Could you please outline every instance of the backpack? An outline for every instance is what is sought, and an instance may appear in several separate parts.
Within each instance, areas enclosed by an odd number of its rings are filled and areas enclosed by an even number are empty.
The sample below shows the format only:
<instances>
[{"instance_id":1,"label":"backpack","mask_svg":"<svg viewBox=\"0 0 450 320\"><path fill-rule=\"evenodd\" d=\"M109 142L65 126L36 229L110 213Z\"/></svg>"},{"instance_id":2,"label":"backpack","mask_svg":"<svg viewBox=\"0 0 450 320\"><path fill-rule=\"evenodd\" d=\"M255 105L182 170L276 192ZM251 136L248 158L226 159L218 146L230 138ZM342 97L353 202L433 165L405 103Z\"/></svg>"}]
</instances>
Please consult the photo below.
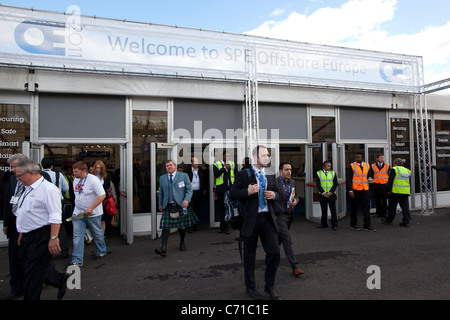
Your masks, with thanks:
<instances>
[{"instance_id":1,"label":"backpack","mask_svg":"<svg viewBox=\"0 0 450 320\"><path fill-rule=\"evenodd\" d=\"M67 198L63 195L62 206L62 219L64 220L72 216L74 208L72 202ZM55 172L56 176L56 181L55 185L59 188L59 184L60 172L56 171L58 172Z\"/></svg>"},{"instance_id":2,"label":"backpack","mask_svg":"<svg viewBox=\"0 0 450 320\"><path fill-rule=\"evenodd\" d=\"M233 215L229 218L228 223L232 229L239 230L242 228L243 222L243 212L242 204L237 200L233 202ZM247 171L248 177L251 181L252 176L251 172L249 168L244 169Z\"/></svg>"}]
</instances>

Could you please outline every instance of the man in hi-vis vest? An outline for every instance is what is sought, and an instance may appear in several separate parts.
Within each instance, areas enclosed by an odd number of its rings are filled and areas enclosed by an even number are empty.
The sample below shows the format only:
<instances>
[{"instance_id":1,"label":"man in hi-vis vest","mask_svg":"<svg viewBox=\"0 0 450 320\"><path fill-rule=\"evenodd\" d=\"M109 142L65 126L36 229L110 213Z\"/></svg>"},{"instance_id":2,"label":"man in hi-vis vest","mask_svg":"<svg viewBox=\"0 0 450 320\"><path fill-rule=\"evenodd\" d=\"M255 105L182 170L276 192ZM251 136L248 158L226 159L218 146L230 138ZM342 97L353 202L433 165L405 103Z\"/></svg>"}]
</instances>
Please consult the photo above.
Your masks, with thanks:
<instances>
[{"instance_id":1,"label":"man in hi-vis vest","mask_svg":"<svg viewBox=\"0 0 450 320\"><path fill-rule=\"evenodd\" d=\"M229 234L229 227L227 221L225 221L225 214L226 216L224 200L225 194L230 189L232 184L234 183L236 166L234 162L230 160L230 155L229 151L223 151L223 160L214 162L213 171L215 179L216 191L217 198L216 203L216 209L218 214L220 218L220 222L219 233Z\"/></svg>"},{"instance_id":2,"label":"man in hi-vis vest","mask_svg":"<svg viewBox=\"0 0 450 320\"><path fill-rule=\"evenodd\" d=\"M385 218L387 213L387 184L389 175L390 165L384 162L384 154L377 154L376 162L371 164L369 176L373 178L372 188L374 196L376 200L376 215L381 218Z\"/></svg>"},{"instance_id":3,"label":"man in hi-vis vest","mask_svg":"<svg viewBox=\"0 0 450 320\"><path fill-rule=\"evenodd\" d=\"M337 176L335 172L331 170L331 163L328 161L323 161L323 170L317 171L316 182L319 193L319 200L321 208L322 215L321 216L321 225L317 228L328 228L328 205L330 209L331 217L332 230L337 231L337 222L336 199L336 190L339 185Z\"/></svg>"},{"instance_id":4,"label":"man in hi-vis vest","mask_svg":"<svg viewBox=\"0 0 450 320\"><path fill-rule=\"evenodd\" d=\"M386 224L391 224L395 217L397 206L398 203L402 210L403 218L399 225L405 227L409 227L410 225L411 217L409 209L410 183L411 171L403 166L404 163L402 159L398 158L394 160L394 166L389 173L389 177L387 186L387 190L389 198L389 207L388 216L386 219L382 219L382 222Z\"/></svg>"},{"instance_id":5,"label":"man in hi-vis vest","mask_svg":"<svg viewBox=\"0 0 450 320\"><path fill-rule=\"evenodd\" d=\"M351 163L347 173L347 189L351 202L351 210L350 215L351 219L350 226L351 230L362 230L357 224L357 210L360 205L363 213L364 220L363 229L369 231L377 231L371 226L370 211L370 195L368 179L369 173L369 164L363 161L363 157L362 153L357 153L355 157L355 162Z\"/></svg>"}]
</instances>

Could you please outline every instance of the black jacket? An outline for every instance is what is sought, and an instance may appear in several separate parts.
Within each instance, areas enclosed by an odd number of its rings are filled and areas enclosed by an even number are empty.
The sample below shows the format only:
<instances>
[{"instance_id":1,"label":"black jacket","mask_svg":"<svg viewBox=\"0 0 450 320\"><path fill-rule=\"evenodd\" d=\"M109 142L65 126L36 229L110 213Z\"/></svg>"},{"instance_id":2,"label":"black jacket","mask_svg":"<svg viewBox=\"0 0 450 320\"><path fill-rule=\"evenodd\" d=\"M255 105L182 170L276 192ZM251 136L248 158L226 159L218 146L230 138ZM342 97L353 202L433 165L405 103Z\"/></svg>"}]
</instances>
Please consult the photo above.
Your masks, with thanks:
<instances>
[{"instance_id":1,"label":"black jacket","mask_svg":"<svg viewBox=\"0 0 450 320\"><path fill-rule=\"evenodd\" d=\"M284 184L278 176L275 180L275 187L279 196L274 201L273 206L275 214L275 215L279 215L281 213L285 213L287 208L287 204L286 191L284 185ZM292 193L292 189L296 187L295 180L291 179L290 179L289 183L290 185L291 191ZM298 204L299 199L296 193L295 198L297 201Z\"/></svg>"},{"instance_id":2,"label":"black jacket","mask_svg":"<svg viewBox=\"0 0 450 320\"><path fill-rule=\"evenodd\" d=\"M243 223L241 230L241 236L246 238L251 236L255 228L257 219L259 206L258 201L258 194L248 195L248 188L249 184L256 184L256 178L252 169L250 167L250 178L247 170L242 170L237 173L234 183L231 187L230 192L230 197L234 200L240 201L242 207ZM267 175L267 190L275 192L276 199L280 196L275 185L275 175ZM273 200L269 200L268 203L269 211L276 229L278 233L278 227L273 207Z\"/></svg>"},{"instance_id":3,"label":"black jacket","mask_svg":"<svg viewBox=\"0 0 450 320\"><path fill-rule=\"evenodd\" d=\"M205 183L205 174L203 169L199 167L198 168L198 172L200 183L200 191L202 191L206 190ZM192 183L193 177L192 167L188 167L184 172L187 174Z\"/></svg>"}]
</instances>

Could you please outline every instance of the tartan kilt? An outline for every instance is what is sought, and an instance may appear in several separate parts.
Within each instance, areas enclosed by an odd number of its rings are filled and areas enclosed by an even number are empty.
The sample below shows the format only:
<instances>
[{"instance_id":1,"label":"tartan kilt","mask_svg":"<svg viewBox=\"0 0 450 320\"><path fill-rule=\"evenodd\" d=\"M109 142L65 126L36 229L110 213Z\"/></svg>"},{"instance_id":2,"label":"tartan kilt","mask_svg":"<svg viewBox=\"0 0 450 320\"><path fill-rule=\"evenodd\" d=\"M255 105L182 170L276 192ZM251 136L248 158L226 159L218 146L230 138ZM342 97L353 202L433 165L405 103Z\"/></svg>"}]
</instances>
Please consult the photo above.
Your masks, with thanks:
<instances>
[{"instance_id":1,"label":"tartan kilt","mask_svg":"<svg viewBox=\"0 0 450 320\"><path fill-rule=\"evenodd\" d=\"M162 217L160 221L160 228L163 229L188 228L198 223L199 219L198 218L191 207L192 206L188 206L187 209L187 214L182 216L181 215L177 218L171 218L170 215L169 210L165 209L163 211Z\"/></svg>"}]
</instances>

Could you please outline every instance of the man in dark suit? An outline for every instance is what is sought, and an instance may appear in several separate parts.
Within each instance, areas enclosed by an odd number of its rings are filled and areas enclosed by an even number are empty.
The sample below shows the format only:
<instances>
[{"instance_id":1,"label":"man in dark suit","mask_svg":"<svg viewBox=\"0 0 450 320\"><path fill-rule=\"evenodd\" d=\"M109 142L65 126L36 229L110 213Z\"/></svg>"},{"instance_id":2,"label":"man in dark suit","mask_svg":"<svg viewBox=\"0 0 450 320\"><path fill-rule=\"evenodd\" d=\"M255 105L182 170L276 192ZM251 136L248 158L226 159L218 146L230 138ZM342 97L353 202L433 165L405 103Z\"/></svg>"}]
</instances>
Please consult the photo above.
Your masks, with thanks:
<instances>
[{"instance_id":1,"label":"man in dark suit","mask_svg":"<svg viewBox=\"0 0 450 320\"><path fill-rule=\"evenodd\" d=\"M250 175L247 170L242 170L237 174L235 182L231 187L230 194L232 199L240 201L242 206L243 224L240 232L244 242L244 275L247 294L253 299L261 299L262 297L256 288L255 275L255 268L256 250L259 236L266 255L265 284L264 290L275 300L281 300L275 291L274 286L275 278L280 259L280 252L278 240L278 228L275 215L273 208L273 200L279 197L275 187L275 179L274 175L267 175L264 169L269 166L270 160L269 152L267 148L263 146L258 146L253 150L254 166L249 169Z\"/></svg>"},{"instance_id":2,"label":"man in dark suit","mask_svg":"<svg viewBox=\"0 0 450 320\"><path fill-rule=\"evenodd\" d=\"M206 193L204 174L203 169L199 167L198 163L198 159L195 157L191 157L191 166L185 170L191 182L193 193L190 205L197 216L200 218L200 214L201 204L203 197ZM190 227L189 232L192 232L192 229L198 230L198 224L196 224L191 228Z\"/></svg>"},{"instance_id":3,"label":"man in dark suit","mask_svg":"<svg viewBox=\"0 0 450 320\"><path fill-rule=\"evenodd\" d=\"M299 276L304 272L299 268L292 245L291 235L289 231L293 217L293 208L298 204L299 200L295 192L295 180L291 179L292 169L292 165L288 162L284 162L280 164L279 169L280 176L275 179L275 185L280 196L280 197L275 200L273 205L275 213L277 217L277 221L279 232L279 240L283 245L284 251L292 269L294 275Z\"/></svg>"}]
</instances>

